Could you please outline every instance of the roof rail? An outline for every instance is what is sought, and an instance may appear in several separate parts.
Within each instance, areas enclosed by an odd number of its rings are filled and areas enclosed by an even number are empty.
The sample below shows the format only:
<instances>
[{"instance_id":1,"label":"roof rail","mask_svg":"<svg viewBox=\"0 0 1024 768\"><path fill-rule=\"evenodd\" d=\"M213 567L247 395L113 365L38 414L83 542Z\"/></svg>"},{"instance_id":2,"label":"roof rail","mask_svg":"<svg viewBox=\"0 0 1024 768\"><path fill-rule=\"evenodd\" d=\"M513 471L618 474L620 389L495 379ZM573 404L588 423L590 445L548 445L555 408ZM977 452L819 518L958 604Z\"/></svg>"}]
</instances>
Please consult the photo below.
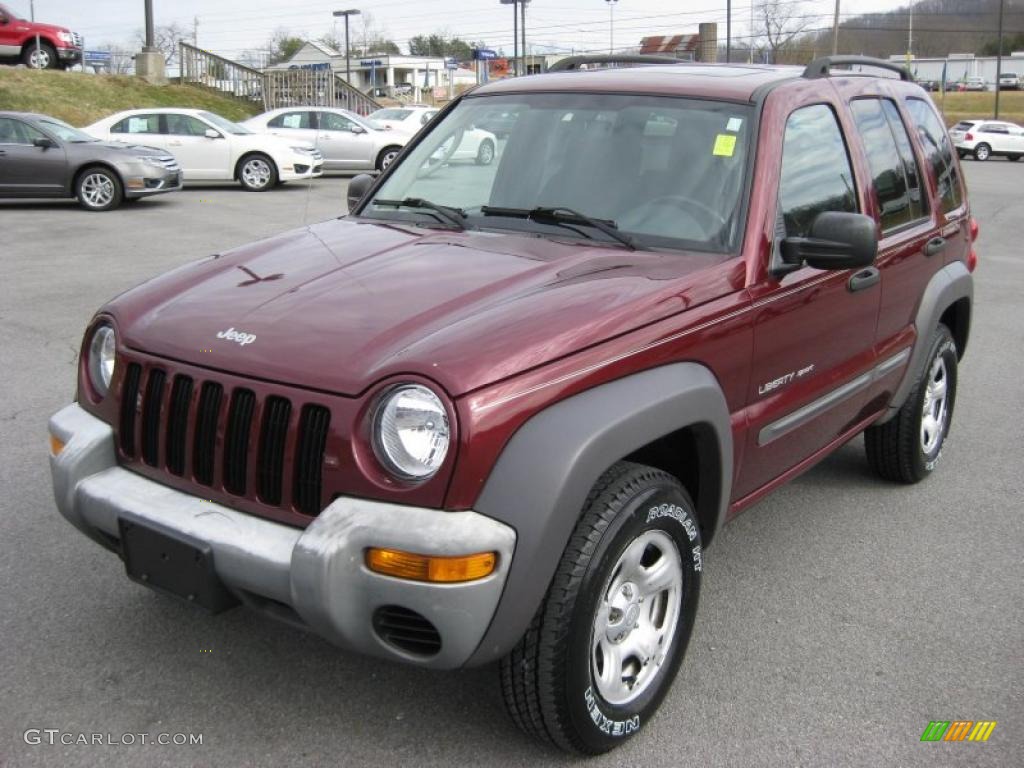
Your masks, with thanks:
<instances>
[{"instance_id":1,"label":"roof rail","mask_svg":"<svg viewBox=\"0 0 1024 768\"><path fill-rule=\"evenodd\" d=\"M582 55L566 57L556 62L548 68L547 72L574 71L582 69L586 65L606 65L625 64L644 65L675 64L688 63L683 60L667 56L628 54L621 55Z\"/></svg>"},{"instance_id":2,"label":"roof rail","mask_svg":"<svg viewBox=\"0 0 1024 768\"><path fill-rule=\"evenodd\" d=\"M863 65L883 69L897 73L903 81L913 82L913 77L907 69L893 62L866 56L852 55L836 55L817 58L810 62L805 69L803 74L803 78L813 78L828 77L831 73L831 67L838 65Z\"/></svg>"}]
</instances>

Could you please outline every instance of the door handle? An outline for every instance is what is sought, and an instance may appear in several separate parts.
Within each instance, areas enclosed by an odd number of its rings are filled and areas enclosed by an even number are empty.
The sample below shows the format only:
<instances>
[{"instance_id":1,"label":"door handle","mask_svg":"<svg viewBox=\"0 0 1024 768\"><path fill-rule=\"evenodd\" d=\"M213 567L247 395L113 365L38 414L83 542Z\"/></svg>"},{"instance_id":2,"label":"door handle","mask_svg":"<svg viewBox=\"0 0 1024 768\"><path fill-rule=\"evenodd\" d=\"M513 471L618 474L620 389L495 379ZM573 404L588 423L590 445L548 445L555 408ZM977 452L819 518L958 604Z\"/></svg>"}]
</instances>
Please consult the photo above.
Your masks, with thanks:
<instances>
[{"instance_id":1,"label":"door handle","mask_svg":"<svg viewBox=\"0 0 1024 768\"><path fill-rule=\"evenodd\" d=\"M926 257L930 257L944 250L946 243L945 239L937 236L929 240L926 244L924 250Z\"/></svg>"},{"instance_id":2,"label":"door handle","mask_svg":"<svg viewBox=\"0 0 1024 768\"><path fill-rule=\"evenodd\" d=\"M868 267L857 272L850 277L848 284L848 291L855 292L869 288L880 282L880 273L878 269L874 267Z\"/></svg>"}]
</instances>

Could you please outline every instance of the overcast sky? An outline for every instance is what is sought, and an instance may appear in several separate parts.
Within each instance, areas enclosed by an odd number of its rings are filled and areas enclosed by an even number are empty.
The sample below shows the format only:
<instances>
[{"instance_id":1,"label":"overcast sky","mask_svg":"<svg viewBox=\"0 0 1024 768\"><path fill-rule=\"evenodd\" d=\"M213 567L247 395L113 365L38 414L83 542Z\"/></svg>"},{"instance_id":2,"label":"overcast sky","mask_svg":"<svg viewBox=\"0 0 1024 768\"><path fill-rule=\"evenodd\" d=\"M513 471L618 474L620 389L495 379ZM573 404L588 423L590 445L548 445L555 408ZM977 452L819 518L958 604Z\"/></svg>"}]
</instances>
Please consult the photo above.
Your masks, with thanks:
<instances>
[{"instance_id":1,"label":"overcast sky","mask_svg":"<svg viewBox=\"0 0 1024 768\"><path fill-rule=\"evenodd\" d=\"M154 0L157 24L180 23L190 30L197 16L199 46L228 56L263 47L277 28L286 28L296 35L316 37L332 32L334 8L357 8L372 15L375 26L406 50L409 37L443 30L468 40L484 40L490 47L512 49L511 6L503 6L496 0L317 0L285 2L280 0ZM527 31L529 44L567 51L607 48L609 41L609 4L604 0L533 0L527 10ZM637 44L643 35L696 31L699 21L718 21L720 39L725 37L726 0L617 0L614 10L615 48ZM143 24L143 0L35 0L36 20L64 25L85 35L87 47L131 41ZM835 0L783 0L795 5L813 28L831 27ZM903 7L906 0L842 0L842 17ZM745 40L750 28L750 0L733 0L733 38ZM29 17L29 0L0 0L16 13ZM353 18L352 34L363 34L359 21Z\"/></svg>"}]
</instances>

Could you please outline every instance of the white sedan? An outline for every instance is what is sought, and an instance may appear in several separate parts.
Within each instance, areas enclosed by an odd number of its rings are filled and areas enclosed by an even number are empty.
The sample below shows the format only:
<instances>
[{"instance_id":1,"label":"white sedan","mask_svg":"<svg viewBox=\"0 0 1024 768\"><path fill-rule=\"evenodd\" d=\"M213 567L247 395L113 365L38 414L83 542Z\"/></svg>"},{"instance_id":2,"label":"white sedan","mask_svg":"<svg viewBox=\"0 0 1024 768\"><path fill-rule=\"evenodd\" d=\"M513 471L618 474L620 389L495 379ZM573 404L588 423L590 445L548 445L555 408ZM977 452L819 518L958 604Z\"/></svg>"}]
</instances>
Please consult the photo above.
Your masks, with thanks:
<instances>
[{"instance_id":1,"label":"white sedan","mask_svg":"<svg viewBox=\"0 0 1024 768\"><path fill-rule=\"evenodd\" d=\"M293 107L273 110L247 120L242 124L253 131L310 143L320 150L324 158L324 168L330 170L385 170L410 139L411 135L386 129L383 125L343 109L323 107Z\"/></svg>"},{"instance_id":2,"label":"white sedan","mask_svg":"<svg viewBox=\"0 0 1024 768\"><path fill-rule=\"evenodd\" d=\"M950 136L961 158L970 155L980 161L984 161L995 155L1003 155L1013 162L1024 156L1024 127L1010 122L984 119L963 120L950 129Z\"/></svg>"},{"instance_id":3,"label":"white sedan","mask_svg":"<svg viewBox=\"0 0 1024 768\"><path fill-rule=\"evenodd\" d=\"M410 137L416 133L424 126L440 111L436 108L424 106L407 106L399 107L384 108L371 113L368 118L398 133L402 133Z\"/></svg>"},{"instance_id":4,"label":"white sedan","mask_svg":"<svg viewBox=\"0 0 1024 768\"><path fill-rule=\"evenodd\" d=\"M433 162L448 162L460 160L470 160L479 165L490 165L495 158L497 151L497 137L491 132L471 126L462 133L462 137L455 151L450 150L455 137L451 137L441 145L431 158Z\"/></svg>"},{"instance_id":5,"label":"white sedan","mask_svg":"<svg viewBox=\"0 0 1024 768\"><path fill-rule=\"evenodd\" d=\"M281 182L319 177L323 171L323 156L317 149L307 142L257 133L206 110L157 108L130 110L117 113L88 126L83 130L99 139L151 146L169 151L181 164L184 181L238 180L247 190L264 192Z\"/></svg>"}]
</instances>

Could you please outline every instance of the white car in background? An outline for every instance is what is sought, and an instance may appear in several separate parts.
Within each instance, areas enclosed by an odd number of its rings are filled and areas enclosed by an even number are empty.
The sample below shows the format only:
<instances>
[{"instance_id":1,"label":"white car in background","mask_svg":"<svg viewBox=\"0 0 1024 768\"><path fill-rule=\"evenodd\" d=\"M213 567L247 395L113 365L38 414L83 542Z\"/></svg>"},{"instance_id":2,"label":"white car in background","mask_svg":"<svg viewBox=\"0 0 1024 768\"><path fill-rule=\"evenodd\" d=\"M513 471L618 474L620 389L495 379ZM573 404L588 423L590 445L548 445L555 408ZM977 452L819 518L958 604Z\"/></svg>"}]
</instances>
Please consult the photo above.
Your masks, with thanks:
<instances>
[{"instance_id":1,"label":"white car in background","mask_svg":"<svg viewBox=\"0 0 1024 768\"><path fill-rule=\"evenodd\" d=\"M456 137L451 137L441 145L431 158L436 162L448 162L462 160L469 160L474 162L478 165L490 165L496 157L498 142L497 137L491 132L471 126L462 133L462 137L455 151L451 151L452 144Z\"/></svg>"},{"instance_id":2,"label":"white car in background","mask_svg":"<svg viewBox=\"0 0 1024 768\"><path fill-rule=\"evenodd\" d=\"M962 120L950 129L950 136L961 158L971 155L979 161L984 161L995 155L1002 155L1013 161L1018 161L1024 154L1024 127L1010 122L984 119Z\"/></svg>"},{"instance_id":3,"label":"white car in background","mask_svg":"<svg viewBox=\"0 0 1024 768\"><path fill-rule=\"evenodd\" d=\"M440 110L432 107L415 105L383 108L371 113L368 118L377 122L396 132L402 133L410 137L416 133L432 119Z\"/></svg>"},{"instance_id":4,"label":"white car in background","mask_svg":"<svg viewBox=\"0 0 1024 768\"><path fill-rule=\"evenodd\" d=\"M325 170L385 170L412 136L404 133L388 130L381 124L341 108L313 107L294 107L272 110L245 121L242 125L256 132L309 143L323 154Z\"/></svg>"},{"instance_id":5,"label":"white car in background","mask_svg":"<svg viewBox=\"0 0 1024 768\"><path fill-rule=\"evenodd\" d=\"M82 129L98 139L150 146L169 151L181 164L184 181L200 181L237 180L249 191L264 191L272 188L279 182L314 178L323 174L323 156L312 144L299 140L254 133L248 129L211 112L193 109L154 108L121 111Z\"/></svg>"}]
</instances>

